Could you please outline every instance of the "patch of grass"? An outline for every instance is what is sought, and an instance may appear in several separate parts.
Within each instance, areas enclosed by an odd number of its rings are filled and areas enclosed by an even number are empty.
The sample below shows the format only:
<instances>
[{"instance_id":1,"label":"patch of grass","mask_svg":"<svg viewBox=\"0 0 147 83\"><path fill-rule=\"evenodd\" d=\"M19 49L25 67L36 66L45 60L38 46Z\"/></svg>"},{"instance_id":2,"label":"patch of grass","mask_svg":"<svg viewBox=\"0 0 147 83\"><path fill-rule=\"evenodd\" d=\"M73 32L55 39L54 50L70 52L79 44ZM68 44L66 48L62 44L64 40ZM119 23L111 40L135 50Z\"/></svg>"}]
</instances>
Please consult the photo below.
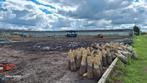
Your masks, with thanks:
<instances>
[{"instance_id":1,"label":"patch of grass","mask_svg":"<svg viewBox=\"0 0 147 83\"><path fill-rule=\"evenodd\" d=\"M125 73L123 72L126 72L125 67L127 66L125 65L119 60L115 66L109 77L106 81L106 83L123 83L122 80L123 80L122 76L125 76Z\"/></svg>"},{"instance_id":2,"label":"patch of grass","mask_svg":"<svg viewBox=\"0 0 147 83\"><path fill-rule=\"evenodd\" d=\"M134 45L133 45L138 55L138 60L131 60L131 64L129 65L124 65L120 62L118 62L115 69L109 77L107 81L107 83L147 83L147 35L143 35L141 36L135 37L134 43L135 41Z\"/></svg>"}]
</instances>

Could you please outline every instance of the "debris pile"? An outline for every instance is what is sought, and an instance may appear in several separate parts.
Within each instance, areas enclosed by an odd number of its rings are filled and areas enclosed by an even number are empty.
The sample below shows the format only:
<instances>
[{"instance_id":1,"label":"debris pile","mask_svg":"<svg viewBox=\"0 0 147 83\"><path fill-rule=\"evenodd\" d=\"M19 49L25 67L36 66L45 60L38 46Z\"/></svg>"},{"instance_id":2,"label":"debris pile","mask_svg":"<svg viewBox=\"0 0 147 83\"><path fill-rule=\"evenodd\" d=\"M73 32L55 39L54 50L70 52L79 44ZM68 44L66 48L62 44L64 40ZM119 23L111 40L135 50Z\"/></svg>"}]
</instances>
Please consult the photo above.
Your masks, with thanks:
<instances>
[{"instance_id":1,"label":"debris pile","mask_svg":"<svg viewBox=\"0 0 147 83\"><path fill-rule=\"evenodd\" d=\"M78 71L80 76L90 79L92 79L99 80L99 79L102 75L106 68L111 64L113 60L117 57L125 64L128 64L129 58L136 59L137 59L137 55L133 48L129 45L125 45L121 43L114 43L110 42L112 43L100 43L102 44L98 43L92 44L90 47L84 48L83 47L75 49L70 49L68 53L68 67L70 71L74 71L74 72Z\"/></svg>"},{"instance_id":2,"label":"debris pile","mask_svg":"<svg viewBox=\"0 0 147 83\"><path fill-rule=\"evenodd\" d=\"M65 51L66 50L78 48L84 46L82 47L90 46L91 42L92 43L94 42L86 41L75 42L73 41L69 41L67 42L50 43L46 42L41 43L37 43L30 46L29 47L31 48L27 48L33 51Z\"/></svg>"}]
</instances>

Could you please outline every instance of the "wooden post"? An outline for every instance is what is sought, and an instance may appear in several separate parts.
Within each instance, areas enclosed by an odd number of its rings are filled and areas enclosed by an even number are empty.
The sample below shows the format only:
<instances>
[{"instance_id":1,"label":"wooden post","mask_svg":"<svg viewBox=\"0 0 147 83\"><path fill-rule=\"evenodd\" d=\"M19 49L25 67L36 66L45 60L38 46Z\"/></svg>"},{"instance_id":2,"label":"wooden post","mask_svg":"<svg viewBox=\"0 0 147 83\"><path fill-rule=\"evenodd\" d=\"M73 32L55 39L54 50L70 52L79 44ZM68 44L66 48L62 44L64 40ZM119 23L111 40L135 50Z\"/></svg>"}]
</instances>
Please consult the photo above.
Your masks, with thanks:
<instances>
[{"instance_id":1,"label":"wooden post","mask_svg":"<svg viewBox=\"0 0 147 83\"><path fill-rule=\"evenodd\" d=\"M116 64L116 63L118 60L118 58L115 58L115 59L108 68L105 72L97 83L105 83L107 78L108 78L109 75Z\"/></svg>"}]
</instances>

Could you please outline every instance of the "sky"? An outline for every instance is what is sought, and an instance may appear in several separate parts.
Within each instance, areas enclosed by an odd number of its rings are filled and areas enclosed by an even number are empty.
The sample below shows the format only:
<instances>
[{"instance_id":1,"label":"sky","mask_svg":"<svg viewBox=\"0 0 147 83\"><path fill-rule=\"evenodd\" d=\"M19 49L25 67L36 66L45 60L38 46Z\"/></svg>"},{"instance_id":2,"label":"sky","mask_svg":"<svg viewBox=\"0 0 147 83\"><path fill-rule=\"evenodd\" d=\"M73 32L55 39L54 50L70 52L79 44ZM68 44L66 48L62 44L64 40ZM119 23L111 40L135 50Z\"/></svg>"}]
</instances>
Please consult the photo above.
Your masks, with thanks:
<instances>
[{"instance_id":1,"label":"sky","mask_svg":"<svg viewBox=\"0 0 147 83\"><path fill-rule=\"evenodd\" d=\"M40 30L44 31L49 30L80 30L107 29L128 28L129 28L133 27L135 23L137 25L144 30L146 30L147 28L147 0L0 0L0 29L12 29L33 30Z\"/></svg>"}]
</instances>

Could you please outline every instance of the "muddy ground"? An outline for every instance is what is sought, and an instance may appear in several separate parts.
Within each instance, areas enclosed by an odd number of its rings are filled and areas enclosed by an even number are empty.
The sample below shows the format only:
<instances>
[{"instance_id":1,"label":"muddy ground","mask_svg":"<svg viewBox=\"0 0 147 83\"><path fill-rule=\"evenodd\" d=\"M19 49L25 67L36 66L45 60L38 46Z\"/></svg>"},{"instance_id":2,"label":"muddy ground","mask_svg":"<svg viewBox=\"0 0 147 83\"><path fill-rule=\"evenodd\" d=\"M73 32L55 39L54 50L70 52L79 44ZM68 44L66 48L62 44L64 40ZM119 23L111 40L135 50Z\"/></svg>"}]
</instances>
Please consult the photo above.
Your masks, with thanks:
<instances>
[{"instance_id":1,"label":"muddy ground","mask_svg":"<svg viewBox=\"0 0 147 83\"><path fill-rule=\"evenodd\" d=\"M79 73L71 72L67 69L67 54L66 52L52 51L32 51L24 50L20 49L19 51L18 47L16 50L13 46L14 45L2 45L4 46L0 46L0 62L3 63L12 63L16 64L17 67L12 71L7 73L10 75L19 75L23 77L15 79L11 79L11 80L6 79L6 83L83 83L90 83L93 81L88 80L84 80L84 79L79 77L78 74ZM94 81L92 82L94 83L97 81Z\"/></svg>"},{"instance_id":2,"label":"muddy ground","mask_svg":"<svg viewBox=\"0 0 147 83\"><path fill-rule=\"evenodd\" d=\"M18 75L22 76L19 78L19 77L15 79L6 79L6 83L95 83L98 81L92 80L87 80L83 78L79 77L78 73L72 72L69 71L67 67L67 51L72 48L73 49L80 47L86 47L94 43L99 41L75 41L77 42L70 41L66 42L56 41L51 42L47 41L39 41L41 42L35 41L36 42L29 41L31 42L22 42L16 43L4 44L0 45L0 63L12 63L16 64L17 67L12 71L10 72L6 72L10 75Z\"/></svg>"}]
</instances>

